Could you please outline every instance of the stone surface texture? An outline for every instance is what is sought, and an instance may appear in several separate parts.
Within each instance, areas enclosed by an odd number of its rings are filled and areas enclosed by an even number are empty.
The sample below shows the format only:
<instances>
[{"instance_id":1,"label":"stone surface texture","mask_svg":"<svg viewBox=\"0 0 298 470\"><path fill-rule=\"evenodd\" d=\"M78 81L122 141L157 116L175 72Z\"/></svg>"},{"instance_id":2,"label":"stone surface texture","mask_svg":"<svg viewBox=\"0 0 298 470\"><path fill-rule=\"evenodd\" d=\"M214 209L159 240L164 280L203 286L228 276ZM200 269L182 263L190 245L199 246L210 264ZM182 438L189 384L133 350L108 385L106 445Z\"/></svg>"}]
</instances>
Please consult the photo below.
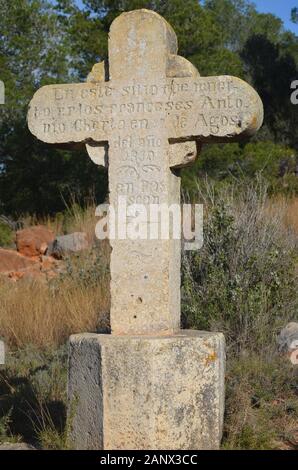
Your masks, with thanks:
<instances>
[{"instance_id":1,"label":"stone surface texture","mask_svg":"<svg viewBox=\"0 0 298 470\"><path fill-rule=\"evenodd\" d=\"M0 276L15 282L21 280L36 281L40 281L44 282L48 281L59 274L65 272L65 267L64 263L50 256L45 256L43 255L30 257L21 254L14 250L4 249L0 248Z\"/></svg>"},{"instance_id":2,"label":"stone surface texture","mask_svg":"<svg viewBox=\"0 0 298 470\"><path fill-rule=\"evenodd\" d=\"M56 257L59 259L66 255L72 253L76 253L88 249L90 245L87 234L84 232L75 232L70 234L56 237L54 241L50 244L47 251L47 255Z\"/></svg>"},{"instance_id":3,"label":"stone surface texture","mask_svg":"<svg viewBox=\"0 0 298 470\"><path fill-rule=\"evenodd\" d=\"M24 451L37 450L35 447L29 444L20 442L18 443L12 443L8 442L0 445L0 451Z\"/></svg>"},{"instance_id":4,"label":"stone surface texture","mask_svg":"<svg viewBox=\"0 0 298 470\"><path fill-rule=\"evenodd\" d=\"M182 330L173 336L122 336L85 334L72 336L70 340L70 358L68 387L71 431L70 438L71 445L77 449L207 449L219 447L222 433L224 406L224 379L225 367L224 338L222 334Z\"/></svg>"},{"instance_id":5,"label":"stone surface texture","mask_svg":"<svg viewBox=\"0 0 298 470\"><path fill-rule=\"evenodd\" d=\"M291 322L284 327L281 331L277 339L279 347L279 350L284 352L288 352L294 349L293 345L294 341L296 345L295 349L298 349L298 322Z\"/></svg>"},{"instance_id":6,"label":"stone surface texture","mask_svg":"<svg viewBox=\"0 0 298 470\"><path fill-rule=\"evenodd\" d=\"M281 354L285 354L293 365L297 368L298 362L298 322L289 322L281 331L277 338L278 346L279 350Z\"/></svg>"},{"instance_id":7,"label":"stone surface texture","mask_svg":"<svg viewBox=\"0 0 298 470\"><path fill-rule=\"evenodd\" d=\"M17 252L13 250L6 249L0 248L0 272L4 273L7 272L18 271L29 268L37 268L38 264L38 260L26 257Z\"/></svg>"}]
</instances>

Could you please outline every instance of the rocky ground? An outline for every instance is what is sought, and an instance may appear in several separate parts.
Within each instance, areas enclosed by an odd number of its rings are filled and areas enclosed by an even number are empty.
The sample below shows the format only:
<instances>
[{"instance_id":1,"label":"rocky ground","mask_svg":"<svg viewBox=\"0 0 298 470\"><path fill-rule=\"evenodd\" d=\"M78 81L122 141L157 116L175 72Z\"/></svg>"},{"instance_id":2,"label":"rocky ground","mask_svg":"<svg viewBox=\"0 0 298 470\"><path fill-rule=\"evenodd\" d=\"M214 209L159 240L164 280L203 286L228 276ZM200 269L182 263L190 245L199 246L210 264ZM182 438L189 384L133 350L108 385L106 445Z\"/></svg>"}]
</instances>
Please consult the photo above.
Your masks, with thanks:
<instances>
[{"instance_id":1,"label":"rocky ground","mask_svg":"<svg viewBox=\"0 0 298 470\"><path fill-rule=\"evenodd\" d=\"M17 231L15 239L16 250L0 248L0 275L16 282L22 279L31 279L42 281L47 281L55 277L64 271L63 255L70 252L78 252L88 247L89 243L85 233L75 233L57 238L54 233L45 226L40 225Z\"/></svg>"},{"instance_id":2,"label":"rocky ground","mask_svg":"<svg viewBox=\"0 0 298 470\"><path fill-rule=\"evenodd\" d=\"M11 451L20 450L36 450L34 447L28 444L24 443L5 443L1 445L0 446L0 451L5 450L13 450Z\"/></svg>"}]
</instances>

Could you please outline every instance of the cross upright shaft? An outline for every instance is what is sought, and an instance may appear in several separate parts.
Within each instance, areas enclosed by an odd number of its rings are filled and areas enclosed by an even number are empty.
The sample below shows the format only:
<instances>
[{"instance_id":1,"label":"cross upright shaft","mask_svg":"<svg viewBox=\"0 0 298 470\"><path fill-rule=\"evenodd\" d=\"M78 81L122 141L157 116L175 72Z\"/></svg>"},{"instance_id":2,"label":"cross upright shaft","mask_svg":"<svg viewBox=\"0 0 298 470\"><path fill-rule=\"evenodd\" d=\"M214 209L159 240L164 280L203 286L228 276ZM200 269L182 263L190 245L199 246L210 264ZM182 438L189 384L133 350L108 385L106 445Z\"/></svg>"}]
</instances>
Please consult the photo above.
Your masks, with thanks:
<instances>
[{"instance_id":1,"label":"cross upright shaft","mask_svg":"<svg viewBox=\"0 0 298 470\"><path fill-rule=\"evenodd\" d=\"M47 86L38 91L31 102L28 118L31 132L43 141L51 143L68 143L77 142L96 145L108 144L109 185L109 201L117 213L119 196L127 197L127 204L180 204L180 179L172 170L186 165L195 159L197 143L231 141L254 134L262 124L263 112L261 100L255 91L243 81L229 76L201 78L197 70L187 61L177 55L177 39L172 27L161 17L148 9L121 14L112 24L109 37L109 82ZM173 333L180 328L180 240L124 240L111 240L111 320L112 334L136 334Z\"/></svg>"},{"instance_id":2,"label":"cross upright shaft","mask_svg":"<svg viewBox=\"0 0 298 470\"><path fill-rule=\"evenodd\" d=\"M177 53L177 38L171 27L158 15L144 11L143 21L136 21L134 12L122 15L115 20L111 27L109 39L109 64L111 80L126 80L128 86L123 88L129 97L129 101L136 110L131 117L136 121L134 129L120 131L116 142L110 142L109 158L110 203L116 208L119 195L127 196L129 203L156 204L180 202L180 179L172 173L169 165L168 134L164 124L165 110L153 109L157 90L165 81L169 54ZM180 242L176 240L112 240L111 275L111 316L112 332L136 333L173 332L180 328Z\"/></svg>"}]
</instances>

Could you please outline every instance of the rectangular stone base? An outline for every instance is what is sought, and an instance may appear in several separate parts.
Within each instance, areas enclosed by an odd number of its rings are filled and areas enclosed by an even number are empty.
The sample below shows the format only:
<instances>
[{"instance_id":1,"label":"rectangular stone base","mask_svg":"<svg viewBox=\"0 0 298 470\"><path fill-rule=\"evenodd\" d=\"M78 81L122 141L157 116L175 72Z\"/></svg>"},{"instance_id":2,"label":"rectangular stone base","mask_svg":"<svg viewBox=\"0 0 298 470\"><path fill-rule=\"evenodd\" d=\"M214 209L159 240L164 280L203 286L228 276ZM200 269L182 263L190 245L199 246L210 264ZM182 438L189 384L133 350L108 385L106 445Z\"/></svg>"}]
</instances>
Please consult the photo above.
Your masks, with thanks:
<instances>
[{"instance_id":1,"label":"rectangular stone base","mask_svg":"<svg viewBox=\"0 0 298 470\"><path fill-rule=\"evenodd\" d=\"M77 449L120 450L132 449L143 450L184 450L215 449L219 448L222 434L224 407L225 344L223 334L181 330L178 334L171 336L122 336L87 334L75 335L70 338L68 394L69 405L70 445Z\"/></svg>"}]
</instances>

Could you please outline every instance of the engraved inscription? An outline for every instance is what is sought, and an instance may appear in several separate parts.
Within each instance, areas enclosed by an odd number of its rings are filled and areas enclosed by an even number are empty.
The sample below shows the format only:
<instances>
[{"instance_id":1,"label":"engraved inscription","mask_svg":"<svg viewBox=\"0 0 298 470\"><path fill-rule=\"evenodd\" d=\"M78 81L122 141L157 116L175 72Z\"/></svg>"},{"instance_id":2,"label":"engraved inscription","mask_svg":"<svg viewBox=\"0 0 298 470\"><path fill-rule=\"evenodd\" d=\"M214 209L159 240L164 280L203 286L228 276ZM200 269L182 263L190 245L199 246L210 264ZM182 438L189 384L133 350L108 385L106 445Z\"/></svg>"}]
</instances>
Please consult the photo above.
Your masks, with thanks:
<instances>
[{"instance_id":1,"label":"engraved inscription","mask_svg":"<svg viewBox=\"0 0 298 470\"><path fill-rule=\"evenodd\" d=\"M157 147L162 144L154 132L160 125L169 128L169 138L180 137L216 135L241 133L242 129L241 123L247 125L247 121L252 118L252 114L246 113L253 104L258 105L258 97L246 91L247 84L231 77L207 78L160 79L155 83L142 83L124 84L119 81L112 82L108 85L97 84L91 87L89 83L76 85L52 86L45 87L50 98L50 106L42 99L35 98L29 113L31 127L36 127L46 141L63 141L71 134L73 141L88 141L88 139L98 142L111 139L113 145L123 148ZM115 131L125 131L152 130L146 136L129 134L126 138L115 137ZM142 138L148 141L142 143Z\"/></svg>"}]
</instances>

